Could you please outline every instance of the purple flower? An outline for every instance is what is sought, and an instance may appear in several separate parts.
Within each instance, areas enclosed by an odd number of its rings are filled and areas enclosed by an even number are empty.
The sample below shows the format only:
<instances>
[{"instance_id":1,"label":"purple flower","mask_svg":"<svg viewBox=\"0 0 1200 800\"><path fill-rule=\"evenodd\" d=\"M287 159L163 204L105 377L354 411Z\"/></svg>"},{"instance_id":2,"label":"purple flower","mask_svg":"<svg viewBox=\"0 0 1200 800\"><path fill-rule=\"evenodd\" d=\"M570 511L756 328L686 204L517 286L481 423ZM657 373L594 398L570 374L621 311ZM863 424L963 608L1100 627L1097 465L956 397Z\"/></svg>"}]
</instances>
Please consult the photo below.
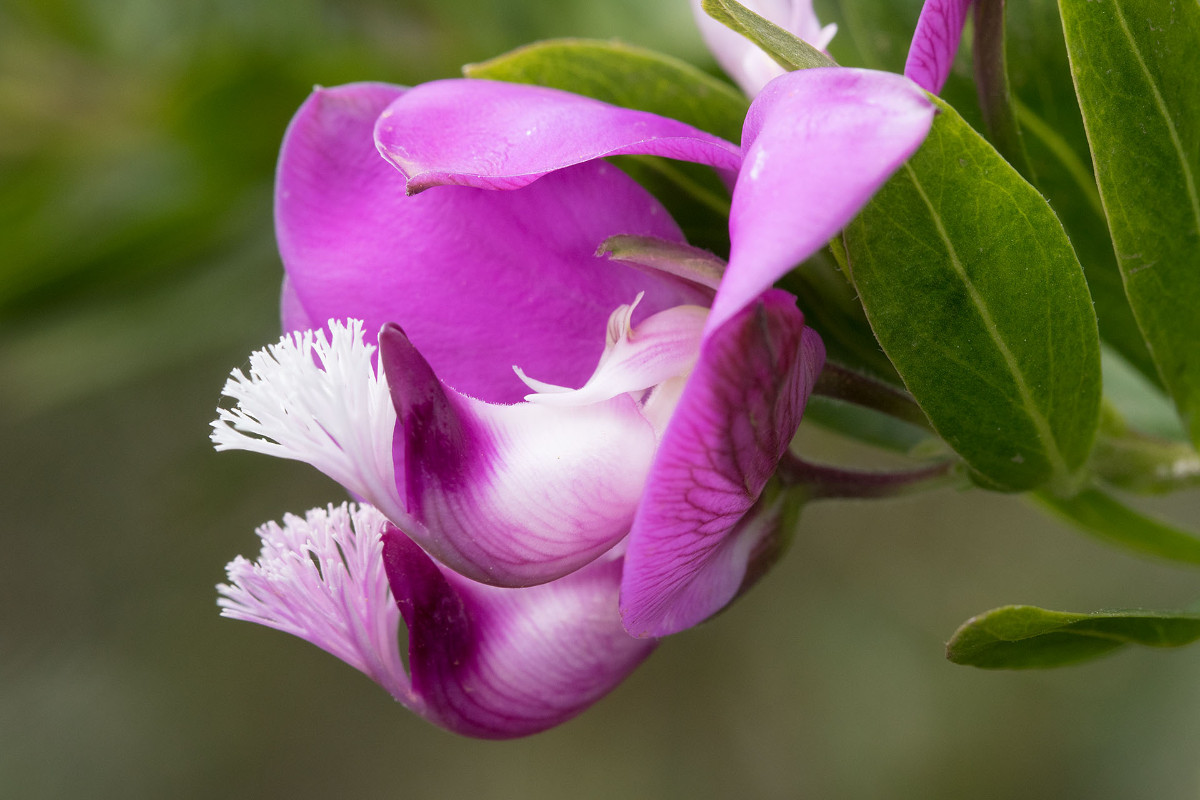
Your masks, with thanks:
<instances>
[{"instance_id":1,"label":"purple flower","mask_svg":"<svg viewBox=\"0 0 1200 800\"><path fill-rule=\"evenodd\" d=\"M750 108L741 147L675 121L544 88L470 80L441 81L409 89L369 83L316 91L299 111L285 137L277 181L276 225L286 272L282 305L286 337L252 357L249 374L235 371L224 391L237 405L221 410L213 435L218 448L253 450L312 463L369 506L357 512L318 512L265 529L261 574L242 561L231 565L225 610L310 639L372 676L409 708L452 730L479 736L521 736L566 720L613 687L649 653L653 639L697 624L725 606L759 569L775 535L780 509L760 497L793 436L825 354L819 339L775 280L826 242L923 140L933 109L920 89L897 75L831 68L789 74L771 83ZM702 267L664 207L602 156L647 153L711 165L733 183L730 261L722 276ZM596 255L597 247L617 235L641 237L668 255L633 264ZM402 618L409 631L411 680L390 646ZM339 567L367 552L353 580L337 578ZM335 565L313 577L306 551Z\"/></svg>"},{"instance_id":2,"label":"purple flower","mask_svg":"<svg viewBox=\"0 0 1200 800\"><path fill-rule=\"evenodd\" d=\"M785 70L760 48L748 39L709 16L703 9L701 0L692 0L691 4L697 25L708 47L724 71L751 97L755 96L773 79L784 74ZM746 0L742 5L803 40L818 50L826 50L837 31L836 23L822 26L812 6L812 0Z\"/></svg>"},{"instance_id":3,"label":"purple flower","mask_svg":"<svg viewBox=\"0 0 1200 800\"><path fill-rule=\"evenodd\" d=\"M374 508L342 505L259 527L262 549L256 564L239 557L227 566L230 584L218 586L222 616L256 622L309 640L372 678L402 704L429 721L461 734L486 738L508 738L531 734L564 722L610 691L652 651L656 642L628 637L614 612L621 565L620 555L607 555L562 580L527 589L499 589L472 582L435 563ZM402 618L408 629L408 670L401 656L397 634Z\"/></svg>"},{"instance_id":4,"label":"purple flower","mask_svg":"<svg viewBox=\"0 0 1200 800\"><path fill-rule=\"evenodd\" d=\"M910 47L903 74L928 91L936 94L941 92L953 64L962 35L967 12L973 0L926 0L922 8Z\"/></svg>"}]
</instances>

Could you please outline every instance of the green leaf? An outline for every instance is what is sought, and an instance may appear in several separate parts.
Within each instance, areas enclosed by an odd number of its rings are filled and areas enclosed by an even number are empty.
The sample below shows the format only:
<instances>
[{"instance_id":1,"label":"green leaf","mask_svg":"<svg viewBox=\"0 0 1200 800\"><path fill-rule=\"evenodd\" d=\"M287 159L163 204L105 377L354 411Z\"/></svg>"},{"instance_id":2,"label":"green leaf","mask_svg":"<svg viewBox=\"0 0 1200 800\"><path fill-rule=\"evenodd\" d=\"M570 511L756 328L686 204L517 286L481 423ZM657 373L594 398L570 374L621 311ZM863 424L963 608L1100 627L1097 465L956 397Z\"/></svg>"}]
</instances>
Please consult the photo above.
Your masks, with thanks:
<instances>
[{"instance_id":1,"label":"green leaf","mask_svg":"<svg viewBox=\"0 0 1200 800\"><path fill-rule=\"evenodd\" d=\"M1153 382L1160 379L1130 308L1118 268L1091 165L1088 144L1071 77L1068 57L1056 0L1022 0L1019 12L1008 16L1006 23L1007 64L1023 143L1029 157L1037 188L1043 193L1065 227L1084 270L1096 308L1101 337Z\"/></svg>"},{"instance_id":2,"label":"green leaf","mask_svg":"<svg viewBox=\"0 0 1200 800\"><path fill-rule=\"evenodd\" d=\"M1111 544L1145 554L1180 562L1200 565L1200 538L1173 526L1145 515L1129 507L1102 490L1093 488L1067 499L1040 492L1035 495L1040 502L1079 528Z\"/></svg>"},{"instance_id":3,"label":"green leaf","mask_svg":"<svg viewBox=\"0 0 1200 800\"><path fill-rule=\"evenodd\" d=\"M951 107L939 102L941 110L925 143L843 232L850 271L874 332L905 383L940 435L965 459L983 485L1002 490L1022 490L1050 484L1059 493L1071 493L1090 450L1098 423L1101 377L1097 324L1083 274L1059 221L1039 193L1024 180Z\"/></svg>"},{"instance_id":4,"label":"green leaf","mask_svg":"<svg viewBox=\"0 0 1200 800\"><path fill-rule=\"evenodd\" d=\"M1200 637L1200 615L1183 612L1161 611L1105 611L1086 614L1049 611L1035 607L1013 605L991 610L968 620L956 631L947 645L947 658L954 663L988 669L1028 669L1064 666L1094 658L1131 644L1159 647L1175 647L1188 644Z\"/></svg>"},{"instance_id":5,"label":"green leaf","mask_svg":"<svg viewBox=\"0 0 1200 800\"><path fill-rule=\"evenodd\" d=\"M742 123L749 105L748 99L734 88L686 63L652 51L616 42L579 39L563 39L534 43L481 63L463 66L466 77L548 86L586 96L616 105L649 112L676 119L736 143L740 141Z\"/></svg>"},{"instance_id":6,"label":"green leaf","mask_svg":"<svg viewBox=\"0 0 1200 800\"><path fill-rule=\"evenodd\" d=\"M834 61L808 43L750 10L734 0L702 0L702 7L709 16L749 39L757 45L782 67L791 70L820 67L836 66Z\"/></svg>"},{"instance_id":7,"label":"green leaf","mask_svg":"<svg viewBox=\"0 0 1200 800\"><path fill-rule=\"evenodd\" d=\"M1194 443L1200 444L1200 273L1200 94L1195 83L1200 72L1200 4L1193 0L1059 0L1073 76L1114 247L1129 301L1166 388L1174 400Z\"/></svg>"}]
</instances>

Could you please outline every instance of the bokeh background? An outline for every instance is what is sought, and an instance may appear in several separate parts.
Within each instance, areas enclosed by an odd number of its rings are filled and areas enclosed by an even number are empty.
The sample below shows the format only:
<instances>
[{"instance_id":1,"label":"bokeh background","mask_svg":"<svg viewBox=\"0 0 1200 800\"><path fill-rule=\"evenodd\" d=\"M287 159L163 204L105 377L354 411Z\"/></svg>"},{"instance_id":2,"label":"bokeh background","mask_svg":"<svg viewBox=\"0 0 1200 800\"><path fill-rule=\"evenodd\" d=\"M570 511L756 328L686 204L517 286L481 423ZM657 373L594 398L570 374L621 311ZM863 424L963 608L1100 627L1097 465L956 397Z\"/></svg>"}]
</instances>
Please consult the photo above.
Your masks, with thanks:
<instances>
[{"instance_id":1,"label":"bokeh background","mask_svg":"<svg viewBox=\"0 0 1200 800\"><path fill-rule=\"evenodd\" d=\"M1044 516L1020 498L950 490L890 502L821 504L807 510L789 557L755 591L711 623L673 638L621 688L581 718L522 742L490 743L459 739L418 721L357 672L298 639L217 616L214 588L232 556L257 553L256 524L341 498L338 488L306 467L245 453L214 454L206 438L224 376L277 334L278 264L271 227L271 179L284 125L312 86L368 79L409 84L442 76L538 37L616 37L710 66L683 0L503 0L172 0L0 0L0 734L0 798L785 798L1196 797L1200 790L1200 647L1169 652L1131 650L1078 668L1040 673L990 673L953 666L943 659L944 640L970 614L1013 601L1066 610L1186 606L1197 595L1195 573L1113 551ZM899 69L918 0L829 1L817 7L843 27L832 51L845 64ZM1055 34L1052 19L1014 21L1018 48ZM841 445L806 424L806 447L841 457ZM1167 509L1185 521L1200 518L1194 499ZM1023 87L1037 96L1041 80L1035 67Z\"/></svg>"}]
</instances>

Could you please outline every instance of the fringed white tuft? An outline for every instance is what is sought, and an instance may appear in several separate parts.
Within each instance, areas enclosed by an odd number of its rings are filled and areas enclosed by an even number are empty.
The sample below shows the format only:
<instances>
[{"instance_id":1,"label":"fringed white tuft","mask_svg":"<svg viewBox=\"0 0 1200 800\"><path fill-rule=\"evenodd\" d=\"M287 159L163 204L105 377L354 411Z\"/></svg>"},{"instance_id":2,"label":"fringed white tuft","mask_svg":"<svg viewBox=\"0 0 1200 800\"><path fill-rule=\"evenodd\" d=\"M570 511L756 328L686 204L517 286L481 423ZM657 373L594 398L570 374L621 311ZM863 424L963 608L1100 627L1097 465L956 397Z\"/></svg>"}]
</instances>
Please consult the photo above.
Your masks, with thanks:
<instances>
[{"instance_id":1,"label":"fringed white tuft","mask_svg":"<svg viewBox=\"0 0 1200 800\"><path fill-rule=\"evenodd\" d=\"M283 335L278 343L251 354L249 376L235 368L223 389L223 394L237 402L235 408L219 408L211 437L217 450L242 449L309 463L345 487L349 492L376 505L401 525L406 519L395 484L392 441L396 418L383 369L372 364L375 346L364 343L361 320L348 320L346 324L329 320L330 337L321 329Z\"/></svg>"},{"instance_id":2,"label":"fringed white tuft","mask_svg":"<svg viewBox=\"0 0 1200 800\"><path fill-rule=\"evenodd\" d=\"M391 593L383 564L381 535L387 520L376 508L346 504L310 510L304 518L286 514L283 526L271 521L256 529L263 545L256 563L239 556L226 566L229 583L217 585L222 616L254 622L298 636L334 655L372 678L403 704L418 711L421 704L414 695L397 642L402 617Z\"/></svg>"}]
</instances>

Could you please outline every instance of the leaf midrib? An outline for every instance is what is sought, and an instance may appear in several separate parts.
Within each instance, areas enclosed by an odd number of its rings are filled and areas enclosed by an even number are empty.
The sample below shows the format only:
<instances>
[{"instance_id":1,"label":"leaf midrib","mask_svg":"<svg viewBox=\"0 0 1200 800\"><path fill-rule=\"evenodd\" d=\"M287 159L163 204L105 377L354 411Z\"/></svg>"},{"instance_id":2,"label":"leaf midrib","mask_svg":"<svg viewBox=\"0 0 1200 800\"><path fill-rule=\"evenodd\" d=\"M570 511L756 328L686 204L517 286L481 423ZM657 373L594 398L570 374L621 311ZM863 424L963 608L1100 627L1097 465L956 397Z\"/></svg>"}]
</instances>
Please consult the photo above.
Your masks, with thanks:
<instances>
[{"instance_id":1,"label":"leaf midrib","mask_svg":"<svg viewBox=\"0 0 1200 800\"><path fill-rule=\"evenodd\" d=\"M1200 200L1195 180L1173 120L1166 106L1165 102L1136 42L1121 10L1119 2L1113 1L1113 7L1116 17L1150 89L1158 110L1165 122L1177 157L1181 165L1194 219L1196 223L1196 232L1200 234Z\"/></svg>"},{"instance_id":2,"label":"leaf midrib","mask_svg":"<svg viewBox=\"0 0 1200 800\"><path fill-rule=\"evenodd\" d=\"M1035 403L1024 374L1019 368L1017 360L1001 335L989 309L968 275L944 226L940 215L925 192L917 176L909 164L905 163L904 168L915 189L928 209L940 238L947 251L953 268L966 290L969 298L983 322L986 333L1001 355L1009 372L1013 377L1023 406L1028 416L1033 423L1052 469L1057 476L1066 478L1070 472L1054 437L1049 422Z\"/></svg>"}]
</instances>

